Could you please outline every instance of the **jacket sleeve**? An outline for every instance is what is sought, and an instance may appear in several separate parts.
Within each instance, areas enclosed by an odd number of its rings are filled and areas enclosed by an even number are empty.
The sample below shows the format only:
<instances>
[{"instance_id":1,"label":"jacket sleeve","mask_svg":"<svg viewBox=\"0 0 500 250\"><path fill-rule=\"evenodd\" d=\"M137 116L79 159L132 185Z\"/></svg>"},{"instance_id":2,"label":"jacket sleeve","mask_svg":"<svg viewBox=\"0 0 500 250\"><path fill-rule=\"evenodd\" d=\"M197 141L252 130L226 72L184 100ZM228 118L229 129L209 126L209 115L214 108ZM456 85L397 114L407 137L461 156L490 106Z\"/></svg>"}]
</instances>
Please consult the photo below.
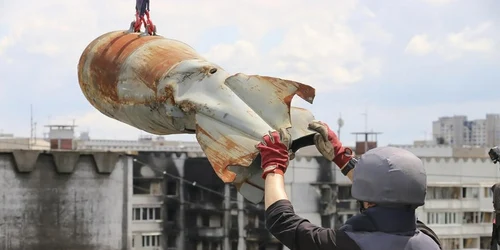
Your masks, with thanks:
<instances>
[{"instance_id":1,"label":"jacket sleeve","mask_svg":"<svg viewBox=\"0 0 500 250\"><path fill-rule=\"evenodd\" d=\"M417 220L417 229L418 229L425 234L432 238L438 245L441 250L442 248L442 246L439 238L432 229L427 226L422 222L419 220Z\"/></svg>"},{"instance_id":2,"label":"jacket sleeve","mask_svg":"<svg viewBox=\"0 0 500 250\"><path fill-rule=\"evenodd\" d=\"M293 207L289 200L279 200L270 206L266 211L266 226L270 233L276 237L279 241L290 249L295 250L316 250L325 249L332 250L341 249L345 250L356 249L360 249L357 245L348 235L343 232L329 228L324 228L314 225L307 220L295 214Z\"/></svg>"}]
</instances>

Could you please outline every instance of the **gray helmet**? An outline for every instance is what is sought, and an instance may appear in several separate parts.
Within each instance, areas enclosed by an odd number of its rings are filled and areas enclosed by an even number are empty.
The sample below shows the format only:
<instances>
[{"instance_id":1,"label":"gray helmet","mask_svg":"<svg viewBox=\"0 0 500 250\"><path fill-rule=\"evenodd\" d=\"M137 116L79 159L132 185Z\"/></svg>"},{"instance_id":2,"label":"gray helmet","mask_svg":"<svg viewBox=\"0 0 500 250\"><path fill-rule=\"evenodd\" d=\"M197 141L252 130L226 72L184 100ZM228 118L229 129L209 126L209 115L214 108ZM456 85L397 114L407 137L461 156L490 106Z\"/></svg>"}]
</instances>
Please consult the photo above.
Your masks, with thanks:
<instances>
[{"instance_id":1,"label":"gray helmet","mask_svg":"<svg viewBox=\"0 0 500 250\"><path fill-rule=\"evenodd\" d=\"M422 161L412 153L403 149L391 147L378 147L363 154L353 170L353 174L352 195L356 200L374 203L383 206L389 206L410 205L415 208L424 205L425 201L427 182L426 172Z\"/></svg>"}]
</instances>

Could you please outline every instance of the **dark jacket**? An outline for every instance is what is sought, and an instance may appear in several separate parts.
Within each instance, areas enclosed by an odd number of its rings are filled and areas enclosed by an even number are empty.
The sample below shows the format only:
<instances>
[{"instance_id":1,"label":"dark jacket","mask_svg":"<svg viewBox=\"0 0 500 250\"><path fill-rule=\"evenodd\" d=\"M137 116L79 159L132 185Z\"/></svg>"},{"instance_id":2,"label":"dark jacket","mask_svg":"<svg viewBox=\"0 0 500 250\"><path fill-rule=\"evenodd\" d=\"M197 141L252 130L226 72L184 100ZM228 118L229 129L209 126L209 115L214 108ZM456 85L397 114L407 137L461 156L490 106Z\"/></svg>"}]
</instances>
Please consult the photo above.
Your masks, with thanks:
<instances>
[{"instance_id":1,"label":"dark jacket","mask_svg":"<svg viewBox=\"0 0 500 250\"><path fill-rule=\"evenodd\" d=\"M375 209L371 208L367 209L364 213L351 217L344 226L337 230L329 228L324 228L314 225L307 220L295 214L292 204L287 200L280 200L270 206L266 211L266 226L271 233L284 245L293 250L314 250L319 249L338 250L358 250L371 249L402 250L406 249L417 250L424 249L429 250L441 248L439 240L432 230L427 227L421 222L415 223L414 211L412 217L400 212L392 211L388 211L382 208ZM393 244L390 242L397 242Z\"/></svg>"}]
</instances>

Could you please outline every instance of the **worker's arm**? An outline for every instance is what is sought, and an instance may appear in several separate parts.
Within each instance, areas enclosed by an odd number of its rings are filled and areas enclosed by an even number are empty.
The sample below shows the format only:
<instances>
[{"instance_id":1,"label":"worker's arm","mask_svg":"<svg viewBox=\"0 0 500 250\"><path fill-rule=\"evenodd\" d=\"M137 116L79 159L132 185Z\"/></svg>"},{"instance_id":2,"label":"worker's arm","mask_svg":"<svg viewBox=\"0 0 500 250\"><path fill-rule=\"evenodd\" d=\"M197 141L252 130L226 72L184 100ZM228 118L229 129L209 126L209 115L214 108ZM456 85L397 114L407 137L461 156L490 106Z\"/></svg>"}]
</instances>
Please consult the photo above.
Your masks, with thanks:
<instances>
[{"instance_id":1,"label":"worker's arm","mask_svg":"<svg viewBox=\"0 0 500 250\"><path fill-rule=\"evenodd\" d=\"M288 154L288 150L291 143L289 132L283 129L278 132L276 131L263 137L263 142L257 146L261 155L261 166L263 169L263 174L262 176L265 180L265 205L266 209L272 204L279 200L288 199L287 195L284 189L284 183L283 176L288 166L289 161ZM318 132L314 137L315 145L320 153L327 159L335 163L340 168L342 173L348 177L352 181L353 170L357 161L353 158L354 154L350 148L344 147L335 133L324 123L320 121L314 121L309 124L309 129ZM266 175L271 178L266 179Z\"/></svg>"},{"instance_id":2,"label":"worker's arm","mask_svg":"<svg viewBox=\"0 0 500 250\"><path fill-rule=\"evenodd\" d=\"M280 174L271 173L267 175L265 182L265 202L266 210L265 215L267 228L279 241L290 249L302 250L329 249L327 250L346 249L360 249L357 245L345 232L336 230L329 228L325 228L314 225L307 220L295 214L293 207L285 192L284 183L284 177Z\"/></svg>"},{"instance_id":3,"label":"worker's arm","mask_svg":"<svg viewBox=\"0 0 500 250\"><path fill-rule=\"evenodd\" d=\"M273 204L280 200L288 200L287 194L286 194L284 186L284 176L280 174L271 173L269 174L268 174L265 180L265 208L266 210Z\"/></svg>"},{"instance_id":4,"label":"worker's arm","mask_svg":"<svg viewBox=\"0 0 500 250\"><path fill-rule=\"evenodd\" d=\"M284 176L281 174L269 173L265 179L265 210L274 203L280 200L288 200L287 194L286 194L284 186ZM345 168L349 168L353 165L352 169L348 171L346 176L352 181L352 177L355 161L355 160L348 162L349 166L342 166L341 171Z\"/></svg>"},{"instance_id":5,"label":"worker's arm","mask_svg":"<svg viewBox=\"0 0 500 250\"><path fill-rule=\"evenodd\" d=\"M343 232L328 228L324 228L314 225L307 220L295 214L292 205L289 200L285 191L284 178L284 174L288 166L288 148L290 140L288 132L282 130L281 133L275 132L263 137L263 142L257 146L261 155L261 165L263 172L262 176L265 180L265 197L266 219L266 226L271 233L286 246L291 249L328 249L332 250L339 249L359 249L355 243Z\"/></svg>"}]
</instances>

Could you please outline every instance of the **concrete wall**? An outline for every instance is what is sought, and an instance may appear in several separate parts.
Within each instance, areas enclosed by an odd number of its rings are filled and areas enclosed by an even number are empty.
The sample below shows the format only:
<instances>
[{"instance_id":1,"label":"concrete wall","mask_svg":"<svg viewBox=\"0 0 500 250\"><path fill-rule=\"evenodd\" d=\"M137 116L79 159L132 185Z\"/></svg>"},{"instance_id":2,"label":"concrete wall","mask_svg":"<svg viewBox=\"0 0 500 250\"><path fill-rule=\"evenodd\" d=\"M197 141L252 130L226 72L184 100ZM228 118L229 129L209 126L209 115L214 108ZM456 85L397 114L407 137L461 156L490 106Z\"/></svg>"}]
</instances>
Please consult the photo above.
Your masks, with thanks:
<instances>
[{"instance_id":1,"label":"concrete wall","mask_svg":"<svg viewBox=\"0 0 500 250\"><path fill-rule=\"evenodd\" d=\"M74 151L63 152L21 151L0 152L0 249L5 250L15 249L40 250L119 250L130 249L130 216L131 206L129 202L131 198L132 160L130 156L121 156L117 153L93 152L82 153Z\"/></svg>"},{"instance_id":2,"label":"concrete wall","mask_svg":"<svg viewBox=\"0 0 500 250\"><path fill-rule=\"evenodd\" d=\"M476 184L480 183L485 185L490 186L499 181L500 181L500 173L498 164L493 164L490 159L485 157L479 158L435 157L421 157L426 168L428 185L437 184Z\"/></svg>"},{"instance_id":3,"label":"concrete wall","mask_svg":"<svg viewBox=\"0 0 500 250\"><path fill-rule=\"evenodd\" d=\"M425 146L403 145L388 145L390 146L400 148L407 150L420 157L452 157L453 155L453 147L449 146L441 145Z\"/></svg>"},{"instance_id":4,"label":"concrete wall","mask_svg":"<svg viewBox=\"0 0 500 250\"><path fill-rule=\"evenodd\" d=\"M456 147L445 145L422 145L424 146L416 145L391 145L389 146L405 149L413 153L419 157L459 157L478 158L489 157L487 152L491 149L487 147L466 147L468 146L460 147Z\"/></svg>"}]
</instances>

